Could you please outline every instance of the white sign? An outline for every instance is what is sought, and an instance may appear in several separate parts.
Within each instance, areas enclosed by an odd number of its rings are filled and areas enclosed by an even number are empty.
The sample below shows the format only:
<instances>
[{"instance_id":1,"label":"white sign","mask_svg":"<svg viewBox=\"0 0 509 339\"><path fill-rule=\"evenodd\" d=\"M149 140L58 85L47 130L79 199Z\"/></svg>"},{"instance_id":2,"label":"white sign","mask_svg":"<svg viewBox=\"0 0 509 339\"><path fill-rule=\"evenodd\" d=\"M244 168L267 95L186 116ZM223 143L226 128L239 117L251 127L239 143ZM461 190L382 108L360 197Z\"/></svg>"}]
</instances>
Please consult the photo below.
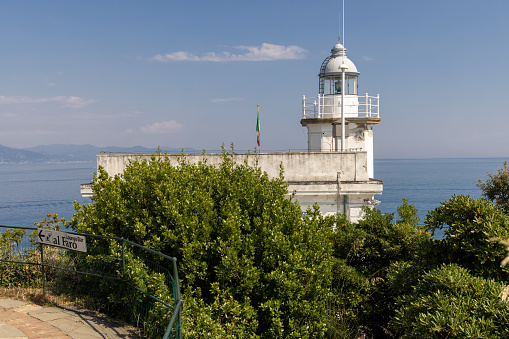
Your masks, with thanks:
<instances>
[{"instance_id":1,"label":"white sign","mask_svg":"<svg viewBox=\"0 0 509 339\"><path fill-rule=\"evenodd\" d=\"M87 252L86 243L86 237L69 233L51 230L46 229L38 228L37 234L38 232L37 241L43 244L65 248L70 250L83 252Z\"/></svg>"}]
</instances>

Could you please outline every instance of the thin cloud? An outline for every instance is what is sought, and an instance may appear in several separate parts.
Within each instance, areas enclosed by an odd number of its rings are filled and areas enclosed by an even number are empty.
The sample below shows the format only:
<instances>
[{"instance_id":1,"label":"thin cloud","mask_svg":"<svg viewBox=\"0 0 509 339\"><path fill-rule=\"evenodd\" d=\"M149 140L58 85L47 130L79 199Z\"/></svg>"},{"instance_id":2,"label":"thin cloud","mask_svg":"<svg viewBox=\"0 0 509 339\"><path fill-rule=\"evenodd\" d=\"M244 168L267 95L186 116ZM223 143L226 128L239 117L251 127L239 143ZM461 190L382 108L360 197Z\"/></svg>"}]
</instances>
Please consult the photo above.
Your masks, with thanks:
<instances>
[{"instance_id":1,"label":"thin cloud","mask_svg":"<svg viewBox=\"0 0 509 339\"><path fill-rule=\"evenodd\" d=\"M62 134L62 132L61 131L41 130L10 130L8 131L0 131L0 137L39 137L55 135Z\"/></svg>"},{"instance_id":2,"label":"thin cloud","mask_svg":"<svg viewBox=\"0 0 509 339\"><path fill-rule=\"evenodd\" d=\"M224 51L219 53L213 52L209 52L201 56L196 55L187 51L182 51L166 54L158 54L150 59L163 62L194 61L223 62L238 61L270 61L296 59L303 59L308 51L301 47L294 45L287 46L264 43L260 46L237 46L233 48L244 51L244 53L237 54Z\"/></svg>"},{"instance_id":3,"label":"thin cloud","mask_svg":"<svg viewBox=\"0 0 509 339\"><path fill-rule=\"evenodd\" d=\"M172 134L180 131L183 129L183 125L179 123L174 120L169 120L171 121L167 121L157 122L151 125L148 125L140 128L141 132L149 134Z\"/></svg>"},{"instance_id":4,"label":"thin cloud","mask_svg":"<svg viewBox=\"0 0 509 339\"><path fill-rule=\"evenodd\" d=\"M72 97L64 97L63 101L64 103L63 107L81 108L86 106L89 104L96 102L96 100L77 97L76 97L70 96Z\"/></svg>"},{"instance_id":5,"label":"thin cloud","mask_svg":"<svg viewBox=\"0 0 509 339\"><path fill-rule=\"evenodd\" d=\"M21 96L0 96L0 104L16 104L39 103L43 103L56 102L61 103L63 107L82 108L91 103L97 102L96 100L70 96L43 97L41 98Z\"/></svg>"},{"instance_id":6,"label":"thin cloud","mask_svg":"<svg viewBox=\"0 0 509 339\"><path fill-rule=\"evenodd\" d=\"M210 101L213 103L225 102L238 101L242 101L245 99L243 98L231 97L233 98L214 98Z\"/></svg>"},{"instance_id":7,"label":"thin cloud","mask_svg":"<svg viewBox=\"0 0 509 339\"><path fill-rule=\"evenodd\" d=\"M361 58L365 61L369 62L374 60L374 58L368 56L364 56Z\"/></svg>"},{"instance_id":8,"label":"thin cloud","mask_svg":"<svg viewBox=\"0 0 509 339\"><path fill-rule=\"evenodd\" d=\"M136 117L137 117L144 114L144 112L140 111L133 111L111 112L107 113L99 112L88 111L80 113L79 118L83 120L94 119L98 119L98 118L103 120L108 119L112 120L125 119Z\"/></svg>"}]
</instances>

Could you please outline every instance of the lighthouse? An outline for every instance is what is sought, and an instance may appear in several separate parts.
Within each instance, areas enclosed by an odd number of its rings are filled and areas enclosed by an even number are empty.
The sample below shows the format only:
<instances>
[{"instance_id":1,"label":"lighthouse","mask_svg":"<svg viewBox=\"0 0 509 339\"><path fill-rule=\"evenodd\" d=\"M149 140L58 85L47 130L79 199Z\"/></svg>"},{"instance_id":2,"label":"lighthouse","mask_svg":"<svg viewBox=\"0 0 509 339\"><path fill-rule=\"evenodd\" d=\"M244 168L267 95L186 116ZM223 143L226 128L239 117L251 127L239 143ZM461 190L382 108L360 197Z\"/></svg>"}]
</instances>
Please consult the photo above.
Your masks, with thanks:
<instances>
[{"instance_id":1,"label":"lighthouse","mask_svg":"<svg viewBox=\"0 0 509 339\"><path fill-rule=\"evenodd\" d=\"M358 95L359 73L355 65L347 56L345 47L339 41L331 50L331 55L325 58L320 68L319 77L318 95L314 97L307 97L303 96L301 125L307 127L308 137L308 152L335 152L362 151L367 153L368 165L368 174L371 179L374 175L373 152L373 126L381 121L379 114L379 96Z\"/></svg>"},{"instance_id":2,"label":"lighthouse","mask_svg":"<svg viewBox=\"0 0 509 339\"><path fill-rule=\"evenodd\" d=\"M358 95L359 73L355 65L346 55L346 48L339 42L332 48L330 56L326 57L320 68L318 94L313 97L303 97L301 123L308 130L308 150L301 152L279 152L235 153L232 158L236 163L259 167L271 178L279 178L284 167L284 178L288 185L288 198L296 199L304 213L318 204L322 215L344 214L349 221L356 222L363 218L365 206L372 207L379 203L373 198L383 192L383 182L374 178L373 151L373 126L381 121L379 114L379 96ZM130 161L150 161L156 156L149 154L110 154L97 154L97 166L102 167L112 176L122 173ZM199 163L204 161L211 165L219 165L225 157L219 153L193 153L184 155L189 163ZM82 186L82 196L91 196L92 192L90 184ZM165 154L172 162L177 163L182 154Z\"/></svg>"}]
</instances>

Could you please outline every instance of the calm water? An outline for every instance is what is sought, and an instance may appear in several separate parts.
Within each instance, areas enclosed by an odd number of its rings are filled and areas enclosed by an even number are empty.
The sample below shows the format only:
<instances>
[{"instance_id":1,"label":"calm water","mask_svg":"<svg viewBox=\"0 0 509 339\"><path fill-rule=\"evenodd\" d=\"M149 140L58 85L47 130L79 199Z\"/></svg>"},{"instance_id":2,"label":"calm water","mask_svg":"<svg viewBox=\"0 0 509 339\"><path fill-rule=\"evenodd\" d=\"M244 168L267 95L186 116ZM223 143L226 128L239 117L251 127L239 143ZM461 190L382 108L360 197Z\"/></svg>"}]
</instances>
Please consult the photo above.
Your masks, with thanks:
<instances>
[{"instance_id":1,"label":"calm water","mask_svg":"<svg viewBox=\"0 0 509 339\"><path fill-rule=\"evenodd\" d=\"M397 208L401 203L401 199L405 198L417 208L421 223L423 222L427 212L439 206L441 202L448 200L453 194L460 195L469 195L476 199L481 197L481 191L476 185L479 179L484 181L487 177L486 172L493 173L497 170L495 166L502 169L505 158L482 158L478 159L420 159L398 160L375 160L375 178L382 180L384 184L383 194L376 197L382 203L377 207L384 212L397 213Z\"/></svg>"},{"instance_id":2,"label":"calm water","mask_svg":"<svg viewBox=\"0 0 509 339\"><path fill-rule=\"evenodd\" d=\"M418 208L422 223L428 210L432 210L454 194L465 194L479 199L481 191L475 186L478 179L486 180L486 172L494 173L496 164L500 169L505 159L500 158L484 159L427 159L405 160L375 160L375 177L384 181L384 194L374 197L382 203L378 206L383 212L396 213L402 198L406 198ZM91 181L95 167L95 162L85 163L23 164L0 164L0 225L33 226L34 222L40 221L49 213L57 213L68 220L74 212L73 202L88 203L90 199L81 197L79 184Z\"/></svg>"},{"instance_id":3,"label":"calm water","mask_svg":"<svg viewBox=\"0 0 509 339\"><path fill-rule=\"evenodd\" d=\"M90 182L96 167L95 161L84 163L62 163L40 164L0 164L0 225L29 226L45 218L47 213L56 213L69 220L74 212L73 204L75 199L81 203L89 202L90 198L82 198L80 192L80 184Z\"/></svg>"}]
</instances>

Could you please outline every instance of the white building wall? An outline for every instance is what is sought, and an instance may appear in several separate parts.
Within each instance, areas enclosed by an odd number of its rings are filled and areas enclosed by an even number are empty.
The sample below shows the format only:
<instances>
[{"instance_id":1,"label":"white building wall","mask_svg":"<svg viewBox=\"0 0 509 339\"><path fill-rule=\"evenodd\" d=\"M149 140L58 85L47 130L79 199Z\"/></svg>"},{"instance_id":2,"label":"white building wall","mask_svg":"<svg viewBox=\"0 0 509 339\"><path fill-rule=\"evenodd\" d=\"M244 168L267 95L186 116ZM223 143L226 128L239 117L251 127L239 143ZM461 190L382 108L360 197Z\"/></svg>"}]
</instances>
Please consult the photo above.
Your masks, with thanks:
<instances>
[{"instance_id":1,"label":"white building wall","mask_svg":"<svg viewBox=\"0 0 509 339\"><path fill-rule=\"evenodd\" d=\"M374 150L373 133L372 126L369 126L367 130L364 131L365 145L365 150L367 154L367 163L368 175L370 178L374 178Z\"/></svg>"},{"instance_id":2,"label":"white building wall","mask_svg":"<svg viewBox=\"0 0 509 339\"><path fill-rule=\"evenodd\" d=\"M365 181L369 180L366 166L367 162L367 152L273 152L275 153L254 153L250 154L238 153L234 155L235 162L242 163L247 159L249 165L253 166L257 163L271 178L279 176L280 163L284 168L284 176L286 181L337 181L338 172L344 181ZM130 160L150 160L153 155L149 154L98 154L97 159L97 166L102 166L111 177L122 173ZM218 153L211 153L205 154L197 153L195 154L185 154L186 159L191 163L196 163L205 159L209 165L219 165L222 161L222 155ZM179 154L168 154L170 161L177 165L177 158L183 156Z\"/></svg>"},{"instance_id":3,"label":"white building wall","mask_svg":"<svg viewBox=\"0 0 509 339\"><path fill-rule=\"evenodd\" d=\"M326 215L338 213L346 213L350 220L355 222L362 217L362 205L372 206L374 201L374 195L382 193L383 185L381 181L370 179L368 173L368 156L366 152L288 152L282 153L275 153L234 154L234 160L238 163L243 163L247 158L247 163L252 166L257 165L272 178L279 177L280 165L284 167L284 177L289 185L289 195L295 192L295 196L303 211L317 203L320 207L322 214ZM147 154L98 154L97 159L97 166L103 167L111 177L122 173L130 161L149 160L155 155ZM211 165L219 165L222 161L222 154L185 154L186 160L193 164L204 160ZM167 155L173 164L178 165L178 154ZM90 196L90 187L81 186L83 194ZM344 199L345 195L347 197L345 206Z\"/></svg>"}]
</instances>

